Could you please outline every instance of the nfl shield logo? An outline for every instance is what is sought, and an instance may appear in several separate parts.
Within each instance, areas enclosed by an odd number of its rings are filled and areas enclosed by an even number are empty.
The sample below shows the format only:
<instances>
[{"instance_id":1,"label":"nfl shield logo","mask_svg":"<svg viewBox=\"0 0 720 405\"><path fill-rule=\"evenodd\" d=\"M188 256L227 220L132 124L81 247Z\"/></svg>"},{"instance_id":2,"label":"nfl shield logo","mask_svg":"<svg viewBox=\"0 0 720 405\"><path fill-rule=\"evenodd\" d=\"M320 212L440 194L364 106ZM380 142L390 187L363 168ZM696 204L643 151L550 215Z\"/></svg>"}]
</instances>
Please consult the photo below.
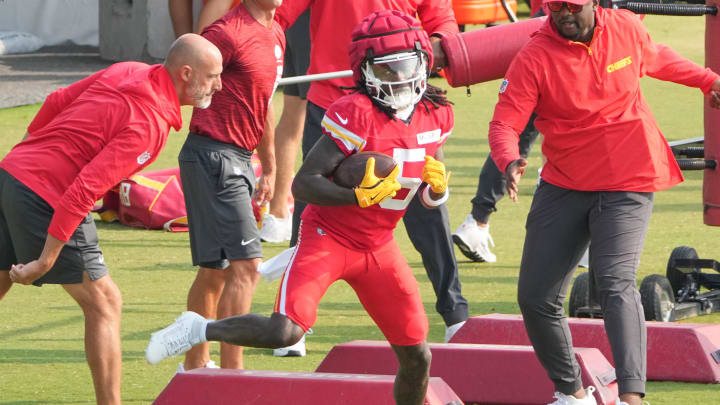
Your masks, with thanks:
<instances>
[{"instance_id":1,"label":"nfl shield logo","mask_svg":"<svg viewBox=\"0 0 720 405\"><path fill-rule=\"evenodd\" d=\"M499 93L501 94L505 92L507 90L508 84L509 83L507 79L503 79L503 80L500 86Z\"/></svg>"}]
</instances>

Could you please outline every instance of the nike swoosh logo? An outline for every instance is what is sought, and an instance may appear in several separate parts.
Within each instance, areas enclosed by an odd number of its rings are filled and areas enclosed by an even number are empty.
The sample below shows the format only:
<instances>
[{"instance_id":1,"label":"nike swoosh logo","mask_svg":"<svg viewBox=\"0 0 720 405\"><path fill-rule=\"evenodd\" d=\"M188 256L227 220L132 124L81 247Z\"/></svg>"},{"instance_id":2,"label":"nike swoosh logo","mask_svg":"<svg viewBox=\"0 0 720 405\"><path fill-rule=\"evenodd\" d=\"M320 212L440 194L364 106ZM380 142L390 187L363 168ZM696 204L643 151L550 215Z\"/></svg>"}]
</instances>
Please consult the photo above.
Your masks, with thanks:
<instances>
[{"instance_id":1,"label":"nike swoosh logo","mask_svg":"<svg viewBox=\"0 0 720 405\"><path fill-rule=\"evenodd\" d=\"M336 111L336 116L340 121L343 125L346 125L348 121L348 118L345 118L341 117Z\"/></svg>"},{"instance_id":2,"label":"nike swoosh logo","mask_svg":"<svg viewBox=\"0 0 720 405\"><path fill-rule=\"evenodd\" d=\"M243 246L247 245L255 240L257 238L253 238L247 241L243 240L241 240L241 245Z\"/></svg>"}]
</instances>

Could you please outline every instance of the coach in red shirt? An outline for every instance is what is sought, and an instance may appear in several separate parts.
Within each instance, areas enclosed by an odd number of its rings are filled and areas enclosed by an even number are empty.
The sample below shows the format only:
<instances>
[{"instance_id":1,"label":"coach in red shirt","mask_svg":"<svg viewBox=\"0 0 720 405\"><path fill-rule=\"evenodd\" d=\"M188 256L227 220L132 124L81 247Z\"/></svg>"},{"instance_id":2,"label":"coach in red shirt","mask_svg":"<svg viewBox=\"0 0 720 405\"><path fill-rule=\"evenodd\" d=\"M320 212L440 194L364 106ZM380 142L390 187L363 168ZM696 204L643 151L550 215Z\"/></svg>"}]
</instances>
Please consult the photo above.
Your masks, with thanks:
<instances>
[{"instance_id":1,"label":"coach in red shirt","mask_svg":"<svg viewBox=\"0 0 720 405\"><path fill-rule=\"evenodd\" d=\"M249 311L255 286L259 278L257 269L262 256L261 242L251 204L252 197L261 206L272 198L275 172L274 139L274 121L271 98L282 73L285 36L273 16L281 0L245 0L203 31L202 36L217 46L223 57L223 89L216 94L209 108L194 110L190 126L190 133L178 157L188 216L193 264L200 268L188 294L187 308L210 318L243 314ZM243 368L242 347L228 344L221 344L221 367L226 368ZM210 360L208 345L202 345L188 352L184 364L185 370L207 366ZM256 148L262 165L262 176L257 184L250 158Z\"/></svg>"},{"instance_id":2,"label":"coach in red shirt","mask_svg":"<svg viewBox=\"0 0 720 405\"><path fill-rule=\"evenodd\" d=\"M119 290L110 277L98 244L98 235L92 218L88 213L98 199L121 180L134 174L153 162L165 144L170 128L178 130L183 126L179 105L204 105L210 102L212 94L221 88L222 55L210 42L195 34L188 34L173 42L164 65L148 65L136 62L117 63L49 96L30 125L25 139L11 150L0 163L0 298L16 283L41 285L45 283L61 284L85 312L86 354L93 378L98 404L120 404L121 359L120 326L122 299Z\"/></svg>"},{"instance_id":3,"label":"coach in red shirt","mask_svg":"<svg viewBox=\"0 0 720 405\"><path fill-rule=\"evenodd\" d=\"M645 392L646 368L646 333L643 311L636 285L636 273L653 204L653 193L674 186L684 179L670 149L640 91L640 78L645 75L698 88L708 95L711 107L720 106L720 79L717 74L682 57L666 46L653 42L638 17L629 11L602 9L596 0L570 0L562 2L545 1L551 17L514 59L500 88L499 98L490 127L489 139L493 159L506 174L509 197L516 201L519 180L527 164L518 152L518 137L533 110L537 113L536 127L544 136L542 151L547 160L527 219L526 236L519 278L518 299L528 333L539 359L554 382L558 404L595 404L595 400L583 390L563 307L564 298L575 268L585 249L590 245L590 263L604 315L607 334L613 351L621 404L639 405Z\"/></svg>"}]
</instances>

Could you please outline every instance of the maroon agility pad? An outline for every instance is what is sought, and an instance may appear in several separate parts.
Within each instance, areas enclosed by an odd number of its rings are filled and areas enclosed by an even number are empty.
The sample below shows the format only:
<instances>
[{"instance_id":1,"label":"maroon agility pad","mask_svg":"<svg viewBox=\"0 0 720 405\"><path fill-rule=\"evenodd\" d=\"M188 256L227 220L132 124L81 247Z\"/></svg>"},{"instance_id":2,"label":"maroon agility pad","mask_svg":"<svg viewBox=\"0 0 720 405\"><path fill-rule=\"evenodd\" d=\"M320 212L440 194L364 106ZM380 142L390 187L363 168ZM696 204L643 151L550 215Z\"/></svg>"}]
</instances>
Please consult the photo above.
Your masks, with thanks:
<instances>
[{"instance_id":1,"label":"maroon agility pad","mask_svg":"<svg viewBox=\"0 0 720 405\"><path fill-rule=\"evenodd\" d=\"M251 370L211 369L202 368L178 373L153 403L157 405L238 404L269 405L283 404L304 405L365 405L369 404L386 405L394 405L393 394L394 376L384 375L296 372ZM434 405L461 404L460 399L441 378L430 378L425 404Z\"/></svg>"},{"instance_id":2,"label":"maroon agility pad","mask_svg":"<svg viewBox=\"0 0 720 405\"><path fill-rule=\"evenodd\" d=\"M720 383L720 324L704 324L657 322L647 322L647 379L657 381L671 381ZM490 314L469 318L465 324L453 337L450 342L459 343L530 345L521 315ZM603 321L599 319L567 318L575 347L591 347L599 349L613 365L613 360Z\"/></svg>"},{"instance_id":3,"label":"maroon agility pad","mask_svg":"<svg viewBox=\"0 0 720 405\"><path fill-rule=\"evenodd\" d=\"M485 345L471 344L430 344L432 355L431 377L440 377L455 391L463 401L486 404L502 404L543 405L552 402L554 388L545 371L541 366L530 346ZM316 371L321 372L336 372L382 374L394 375L398 364L393 351L387 342L369 341L354 341L335 346L328 354ZM598 349L589 349L576 349L576 355L581 368L583 382L584 386L593 385L597 390L595 394L598 404L613 404L618 394L614 370Z\"/></svg>"}]
</instances>

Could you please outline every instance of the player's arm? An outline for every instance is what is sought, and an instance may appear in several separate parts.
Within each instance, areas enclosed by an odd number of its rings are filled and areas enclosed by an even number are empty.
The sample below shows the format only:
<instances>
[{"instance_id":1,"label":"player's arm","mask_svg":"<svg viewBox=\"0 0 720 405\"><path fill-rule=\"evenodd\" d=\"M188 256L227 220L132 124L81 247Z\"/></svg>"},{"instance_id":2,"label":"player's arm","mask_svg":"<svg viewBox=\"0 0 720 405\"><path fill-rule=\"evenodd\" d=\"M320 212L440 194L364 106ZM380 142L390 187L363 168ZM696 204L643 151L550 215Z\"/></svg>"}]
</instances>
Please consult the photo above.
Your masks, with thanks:
<instances>
[{"instance_id":1,"label":"player's arm","mask_svg":"<svg viewBox=\"0 0 720 405\"><path fill-rule=\"evenodd\" d=\"M290 28L301 14L311 6L311 0L294 0L292 1L283 1L282 5L276 9L275 15L274 17L284 31Z\"/></svg>"},{"instance_id":2,"label":"player's arm","mask_svg":"<svg viewBox=\"0 0 720 405\"><path fill-rule=\"evenodd\" d=\"M295 198L305 202L317 205L335 206L352 205L357 205L356 195L353 189L342 187L329 180L337 167L346 157L338 145L330 138L323 135L308 154L294 179L292 186L292 191Z\"/></svg>"},{"instance_id":3,"label":"player's arm","mask_svg":"<svg viewBox=\"0 0 720 405\"><path fill-rule=\"evenodd\" d=\"M57 259L61 250L66 243L48 234L45 243L42 253L38 259L31 261L26 264L21 264L13 265L9 273L9 276L12 282L27 285L41 277L51 269Z\"/></svg>"},{"instance_id":4,"label":"player's arm","mask_svg":"<svg viewBox=\"0 0 720 405\"><path fill-rule=\"evenodd\" d=\"M438 70L446 66L447 62L444 50L441 45L441 41L442 37L456 34L460 31L452 10L452 2L449 0L426 0L418 5L417 14L424 28L430 36L430 41L432 46L434 63L433 70Z\"/></svg>"},{"instance_id":5,"label":"player's arm","mask_svg":"<svg viewBox=\"0 0 720 405\"><path fill-rule=\"evenodd\" d=\"M271 200L274 193L274 188L276 173L275 146L274 133L274 109L272 103L270 103L266 117L263 135L256 149L262 166L262 176L259 180L259 183L254 197L256 202L259 206L263 206Z\"/></svg>"},{"instance_id":6,"label":"player's arm","mask_svg":"<svg viewBox=\"0 0 720 405\"><path fill-rule=\"evenodd\" d=\"M506 74L506 78L501 86L500 92L492 120L489 126L488 140L492 157L500 171L506 175L506 189L511 200L517 202L519 180L524 173L528 162L520 155L518 144L519 136L536 107L539 97L539 80L534 76L537 72L542 70L541 66L532 65L533 58L526 53L520 53L512 62Z\"/></svg>"},{"instance_id":7,"label":"player's arm","mask_svg":"<svg viewBox=\"0 0 720 405\"><path fill-rule=\"evenodd\" d=\"M198 20L197 28L196 32L199 34L208 26L225 15L232 7L234 0L208 0L203 7L199 15Z\"/></svg>"}]
</instances>

